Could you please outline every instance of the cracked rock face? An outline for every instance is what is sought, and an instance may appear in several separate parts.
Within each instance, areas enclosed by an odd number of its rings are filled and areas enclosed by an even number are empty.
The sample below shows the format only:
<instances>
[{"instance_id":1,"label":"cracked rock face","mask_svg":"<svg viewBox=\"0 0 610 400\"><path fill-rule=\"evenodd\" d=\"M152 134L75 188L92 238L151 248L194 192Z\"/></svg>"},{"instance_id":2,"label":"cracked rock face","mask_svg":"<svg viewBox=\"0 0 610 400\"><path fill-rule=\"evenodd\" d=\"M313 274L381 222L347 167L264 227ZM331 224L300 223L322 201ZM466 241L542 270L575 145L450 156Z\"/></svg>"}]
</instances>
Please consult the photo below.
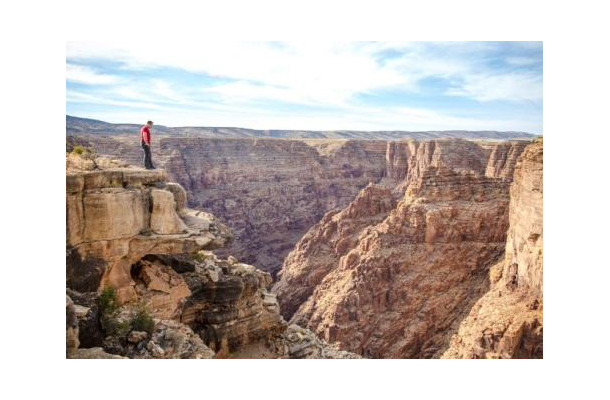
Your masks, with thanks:
<instances>
[{"instance_id":1,"label":"cracked rock face","mask_svg":"<svg viewBox=\"0 0 610 400\"><path fill-rule=\"evenodd\" d=\"M131 266L148 254L165 254L193 252L202 249L218 248L226 244L231 238L230 231L209 214L178 208L185 204L183 191L166 183L167 176L163 170L148 171L124 168L84 172L71 172L66 174L67 248L67 286L81 292L96 291L105 286L111 286L117 289L121 301L126 302L136 298L134 282L131 276Z\"/></svg>"},{"instance_id":2,"label":"cracked rock face","mask_svg":"<svg viewBox=\"0 0 610 400\"><path fill-rule=\"evenodd\" d=\"M286 259L279 281L273 289L278 295L284 316L293 322L310 329L330 343L338 343L341 348L368 357L393 358L424 358L441 356L448 346L450 337L478 299L489 289L488 275L490 267L500 259L504 251L509 220L509 189L514 161L526 145L519 143L498 146L461 141L424 141L393 145L391 155L394 174L405 178L399 186L405 196L395 203L389 191L373 186L365 188L348 207L341 211L328 214L306 234Z\"/></svg>"},{"instance_id":3,"label":"cracked rock face","mask_svg":"<svg viewBox=\"0 0 610 400\"><path fill-rule=\"evenodd\" d=\"M461 324L457 333L453 336L450 348L443 354L444 358L543 358L543 284L542 280L543 258L543 141L539 138L525 149L516 168L513 182L510 192L510 223L504 260L495 265L490 275L491 289L475 305Z\"/></svg>"}]
</instances>

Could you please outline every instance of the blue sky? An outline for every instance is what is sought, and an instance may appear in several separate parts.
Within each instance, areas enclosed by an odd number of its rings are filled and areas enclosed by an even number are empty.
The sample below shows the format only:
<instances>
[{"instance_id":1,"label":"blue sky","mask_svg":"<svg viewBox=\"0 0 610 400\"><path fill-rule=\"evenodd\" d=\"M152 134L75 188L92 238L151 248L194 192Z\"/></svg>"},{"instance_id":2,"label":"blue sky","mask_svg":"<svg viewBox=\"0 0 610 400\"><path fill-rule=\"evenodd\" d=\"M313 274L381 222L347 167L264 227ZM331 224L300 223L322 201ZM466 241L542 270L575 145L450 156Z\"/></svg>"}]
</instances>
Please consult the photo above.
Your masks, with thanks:
<instances>
[{"instance_id":1,"label":"blue sky","mask_svg":"<svg viewBox=\"0 0 610 400\"><path fill-rule=\"evenodd\" d=\"M156 123L171 126L226 126L265 129L349 130L512 130L542 134L543 42L395 42L295 43L274 42L132 43L102 43L68 42L66 65L66 114L115 122L139 123L151 119Z\"/></svg>"}]
</instances>

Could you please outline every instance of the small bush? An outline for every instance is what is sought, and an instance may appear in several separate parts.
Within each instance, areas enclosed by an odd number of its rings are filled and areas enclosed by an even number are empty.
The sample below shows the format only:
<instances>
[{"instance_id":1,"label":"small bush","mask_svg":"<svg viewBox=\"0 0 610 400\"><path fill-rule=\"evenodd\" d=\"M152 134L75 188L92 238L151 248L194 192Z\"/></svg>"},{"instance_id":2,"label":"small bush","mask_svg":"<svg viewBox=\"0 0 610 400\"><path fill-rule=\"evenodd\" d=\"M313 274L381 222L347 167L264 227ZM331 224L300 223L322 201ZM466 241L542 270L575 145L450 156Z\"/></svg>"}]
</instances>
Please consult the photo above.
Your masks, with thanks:
<instances>
[{"instance_id":1,"label":"small bush","mask_svg":"<svg viewBox=\"0 0 610 400\"><path fill-rule=\"evenodd\" d=\"M196 252L192 254L192 258L196 261L198 262L202 262L205 261L206 257L203 253L199 252Z\"/></svg>"},{"instance_id":2,"label":"small bush","mask_svg":"<svg viewBox=\"0 0 610 400\"><path fill-rule=\"evenodd\" d=\"M155 323L147 307L143 304L139 302L132 310L132 315L130 323L132 330L137 331L147 331L150 335L154 331Z\"/></svg>"},{"instance_id":3,"label":"small bush","mask_svg":"<svg viewBox=\"0 0 610 400\"><path fill-rule=\"evenodd\" d=\"M98 304L100 315L100 322L104 332L108 335L119 337L124 337L129 333L130 327L129 322L119 320L118 316L120 309L118 295L115 289L111 287L107 287L102 291L98 297Z\"/></svg>"},{"instance_id":4,"label":"small bush","mask_svg":"<svg viewBox=\"0 0 610 400\"><path fill-rule=\"evenodd\" d=\"M77 145L73 147L72 153L79 155L82 155L91 151L85 147L81 145Z\"/></svg>"},{"instance_id":5,"label":"small bush","mask_svg":"<svg viewBox=\"0 0 610 400\"><path fill-rule=\"evenodd\" d=\"M114 317L104 317L104 321L103 323L105 332L109 335L121 338L127 336L131 329L129 321L121 321Z\"/></svg>"},{"instance_id":6,"label":"small bush","mask_svg":"<svg viewBox=\"0 0 610 400\"><path fill-rule=\"evenodd\" d=\"M119 311L120 306L117 291L112 287L108 287L103 289L103 290L98 297L98 303L99 309L101 314L109 316L114 315Z\"/></svg>"}]
</instances>

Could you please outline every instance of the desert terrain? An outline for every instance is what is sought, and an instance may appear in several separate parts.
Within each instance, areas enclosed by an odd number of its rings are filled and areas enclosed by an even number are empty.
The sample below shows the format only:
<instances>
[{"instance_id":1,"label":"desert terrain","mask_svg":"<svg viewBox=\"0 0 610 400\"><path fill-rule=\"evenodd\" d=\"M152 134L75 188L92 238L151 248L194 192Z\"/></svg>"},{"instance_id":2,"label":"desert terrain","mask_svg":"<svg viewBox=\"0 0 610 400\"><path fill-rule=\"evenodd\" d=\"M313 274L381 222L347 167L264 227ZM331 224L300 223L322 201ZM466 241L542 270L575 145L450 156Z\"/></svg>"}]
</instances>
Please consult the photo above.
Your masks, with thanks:
<instances>
[{"instance_id":1,"label":"desert terrain","mask_svg":"<svg viewBox=\"0 0 610 400\"><path fill-rule=\"evenodd\" d=\"M66 180L67 233L67 357L197 358L542 358L542 139L518 132L444 132L260 131L235 128L159 128L153 133L152 152L157 171L142 170L137 126L67 117ZM132 315L145 308L151 320L147 330L140 330ZM110 310L99 305L101 293L112 299Z\"/></svg>"}]
</instances>

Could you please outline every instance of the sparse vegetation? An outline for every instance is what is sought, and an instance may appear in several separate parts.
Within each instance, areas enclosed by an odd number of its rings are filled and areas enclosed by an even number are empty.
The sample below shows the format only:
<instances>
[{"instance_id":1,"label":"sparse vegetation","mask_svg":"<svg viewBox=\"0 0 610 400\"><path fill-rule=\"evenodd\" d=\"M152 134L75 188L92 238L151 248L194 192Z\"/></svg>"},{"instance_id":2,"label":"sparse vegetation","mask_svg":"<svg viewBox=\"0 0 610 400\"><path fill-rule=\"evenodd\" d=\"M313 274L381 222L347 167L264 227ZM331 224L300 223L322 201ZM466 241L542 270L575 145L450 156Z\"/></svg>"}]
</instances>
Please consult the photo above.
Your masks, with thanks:
<instances>
[{"instance_id":1,"label":"sparse vegetation","mask_svg":"<svg viewBox=\"0 0 610 400\"><path fill-rule=\"evenodd\" d=\"M116 314L120 307L117 291L112 287L108 287L103 289L103 290L98 297L98 304L101 315L107 315Z\"/></svg>"},{"instance_id":2,"label":"sparse vegetation","mask_svg":"<svg viewBox=\"0 0 610 400\"><path fill-rule=\"evenodd\" d=\"M119 321L118 316L120 309L120 305L117 292L113 287L107 287L102 291L98 297L98 304L100 315L100 321L103 329L108 335L120 337L125 336L128 334L130 327L128 321Z\"/></svg>"},{"instance_id":3,"label":"sparse vegetation","mask_svg":"<svg viewBox=\"0 0 610 400\"><path fill-rule=\"evenodd\" d=\"M131 310L131 314L129 320L120 318L120 312L121 308L116 290L112 287L108 287L103 290L98 297L98 304L100 315L100 320L104 332L108 335L118 337L126 337L131 330L138 331L145 331L150 334L154 331L155 323L147 307L144 303L138 303L133 306Z\"/></svg>"},{"instance_id":4,"label":"sparse vegetation","mask_svg":"<svg viewBox=\"0 0 610 400\"><path fill-rule=\"evenodd\" d=\"M81 145L77 145L73 147L72 153L78 155L82 155L88 153L90 153L90 150L87 148Z\"/></svg>"},{"instance_id":5,"label":"sparse vegetation","mask_svg":"<svg viewBox=\"0 0 610 400\"><path fill-rule=\"evenodd\" d=\"M200 251L193 253L193 255L192 256L195 261L200 262L200 263L205 261L207 257L206 254Z\"/></svg>"},{"instance_id":6,"label":"sparse vegetation","mask_svg":"<svg viewBox=\"0 0 610 400\"><path fill-rule=\"evenodd\" d=\"M144 331L150 334L153 332L155 325L154 321L146 305L142 303L138 303L132 310L132 314L130 322L131 329L137 331Z\"/></svg>"}]
</instances>

